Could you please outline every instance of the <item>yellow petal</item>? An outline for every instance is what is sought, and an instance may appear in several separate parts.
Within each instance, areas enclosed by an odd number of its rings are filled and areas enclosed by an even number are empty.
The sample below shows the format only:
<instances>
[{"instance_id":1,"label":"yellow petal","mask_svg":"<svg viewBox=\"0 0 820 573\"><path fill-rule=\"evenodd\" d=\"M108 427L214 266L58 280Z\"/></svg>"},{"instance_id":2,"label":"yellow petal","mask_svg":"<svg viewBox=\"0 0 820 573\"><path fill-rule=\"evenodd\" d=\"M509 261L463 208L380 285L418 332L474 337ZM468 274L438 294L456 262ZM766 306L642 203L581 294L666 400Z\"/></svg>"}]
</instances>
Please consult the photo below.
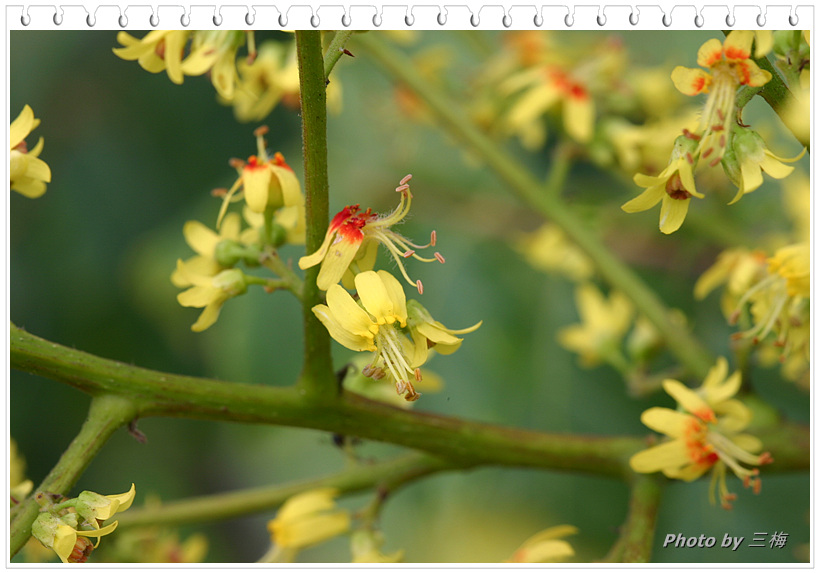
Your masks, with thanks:
<instances>
[{"instance_id":1,"label":"yellow petal","mask_svg":"<svg viewBox=\"0 0 820 573\"><path fill-rule=\"evenodd\" d=\"M219 297L219 290L211 286L200 285L192 287L185 291L177 295L177 300L182 306L189 307L195 307L199 308L204 307Z\"/></svg>"},{"instance_id":2,"label":"yellow petal","mask_svg":"<svg viewBox=\"0 0 820 573\"><path fill-rule=\"evenodd\" d=\"M515 101L505 119L503 124L506 126L508 133L513 133L523 126L532 122L557 102L560 96L560 92L552 85L541 84L527 92Z\"/></svg>"},{"instance_id":3,"label":"yellow petal","mask_svg":"<svg viewBox=\"0 0 820 573\"><path fill-rule=\"evenodd\" d=\"M242 172L242 181L244 189L246 203L251 210L258 213L262 213L267 207L272 174L268 165L247 165Z\"/></svg>"},{"instance_id":4,"label":"yellow petal","mask_svg":"<svg viewBox=\"0 0 820 573\"><path fill-rule=\"evenodd\" d=\"M191 330L195 332L200 332L205 330L214 324L217 320L225 301L224 297L221 296L206 306L195 323L191 326Z\"/></svg>"},{"instance_id":5,"label":"yellow petal","mask_svg":"<svg viewBox=\"0 0 820 573\"><path fill-rule=\"evenodd\" d=\"M337 284L332 286L328 289L327 296L327 303L331 314L338 326L353 335L372 339L374 334L378 331L378 326L374 324L370 317L353 299L349 293L342 287Z\"/></svg>"},{"instance_id":6,"label":"yellow petal","mask_svg":"<svg viewBox=\"0 0 820 573\"><path fill-rule=\"evenodd\" d=\"M671 78L676 88L682 93L686 95L693 96L701 93L708 92L711 85L712 79L711 75L704 71L699 69L688 68L681 66L677 66L671 74Z\"/></svg>"},{"instance_id":7,"label":"yellow petal","mask_svg":"<svg viewBox=\"0 0 820 573\"><path fill-rule=\"evenodd\" d=\"M165 37L165 43L164 60L167 67L167 73L172 82L179 84L183 84L184 75L181 68L182 54L189 32L185 31L169 31Z\"/></svg>"},{"instance_id":8,"label":"yellow petal","mask_svg":"<svg viewBox=\"0 0 820 573\"><path fill-rule=\"evenodd\" d=\"M51 182L51 172L49 166L42 160L34 156L29 156L27 165L26 176L36 180L47 182Z\"/></svg>"},{"instance_id":9,"label":"yellow petal","mask_svg":"<svg viewBox=\"0 0 820 573\"><path fill-rule=\"evenodd\" d=\"M661 209L659 227L664 234L669 234L679 229L685 219L691 199L674 199L667 194L663 199Z\"/></svg>"},{"instance_id":10,"label":"yellow petal","mask_svg":"<svg viewBox=\"0 0 820 573\"><path fill-rule=\"evenodd\" d=\"M406 303L406 299L402 285L391 273L382 270L377 273L382 281L393 306L393 311L400 323L402 327L406 326L407 314Z\"/></svg>"},{"instance_id":11,"label":"yellow petal","mask_svg":"<svg viewBox=\"0 0 820 573\"><path fill-rule=\"evenodd\" d=\"M183 234L187 243L196 252L203 257L213 258L216 246L221 239L217 233L210 229L199 221L192 220L186 222L183 227Z\"/></svg>"},{"instance_id":12,"label":"yellow petal","mask_svg":"<svg viewBox=\"0 0 820 573\"><path fill-rule=\"evenodd\" d=\"M318 287L323 290L327 290L333 285L338 283L350 265L356 255L361 244L361 237L346 237L336 234L334 240L330 244L326 255L322 261L321 268L317 280Z\"/></svg>"},{"instance_id":13,"label":"yellow petal","mask_svg":"<svg viewBox=\"0 0 820 573\"><path fill-rule=\"evenodd\" d=\"M564 127L568 134L580 143L586 143L592 140L595 117L595 108L592 98L585 94L582 96L571 96L565 99L563 105L563 121Z\"/></svg>"},{"instance_id":14,"label":"yellow petal","mask_svg":"<svg viewBox=\"0 0 820 573\"><path fill-rule=\"evenodd\" d=\"M692 390L688 388L678 381L668 379L663 382L663 389L678 402L685 410L706 422L715 421L715 416L710 406L699 396Z\"/></svg>"},{"instance_id":15,"label":"yellow petal","mask_svg":"<svg viewBox=\"0 0 820 573\"><path fill-rule=\"evenodd\" d=\"M767 55L772 49L774 45L774 38L772 30L759 30L754 32L755 44L755 52L754 57L758 59Z\"/></svg>"},{"instance_id":16,"label":"yellow petal","mask_svg":"<svg viewBox=\"0 0 820 573\"><path fill-rule=\"evenodd\" d=\"M305 548L333 538L348 531L350 527L351 519L349 513L345 511L338 511L333 513L316 515L302 518L291 522L279 524L273 528L273 542L280 546L290 548Z\"/></svg>"},{"instance_id":17,"label":"yellow petal","mask_svg":"<svg viewBox=\"0 0 820 573\"><path fill-rule=\"evenodd\" d=\"M661 407L653 407L643 412L641 416L641 420L646 426L655 431L674 438L681 438L691 429L693 422L697 424L697 420L689 414Z\"/></svg>"},{"instance_id":18,"label":"yellow petal","mask_svg":"<svg viewBox=\"0 0 820 573\"><path fill-rule=\"evenodd\" d=\"M717 38L712 38L706 42L699 48L697 61L698 65L707 68L711 67L713 64L722 59L723 53L723 44Z\"/></svg>"},{"instance_id":19,"label":"yellow petal","mask_svg":"<svg viewBox=\"0 0 820 573\"><path fill-rule=\"evenodd\" d=\"M723 47L723 52L726 59L730 61L737 60L745 60L751 58L751 49L754 38L754 32L746 30L736 30L729 33L724 42Z\"/></svg>"},{"instance_id":20,"label":"yellow petal","mask_svg":"<svg viewBox=\"0 0 820 573\"><path fill-rule=\"evenodd\" d=\"M281 189L282 197L284 205L289 207L304 204L304 199L299 182L295 174L291 169L277 165L271 163L270 167L277 182Z\"/></svg>"},{"instance_id":21,"label":"yellow petal","mask_svg":"<svg viewBox=\"0 0 820 573\"><path fill-rule=\"evenodd\" d=\"M703 463L691 463L679 468L667 468L663 470L665 476L672 479L679 479L688 482L696 480L712 467L712 463L707 462Z\"/></svg>"},{"instance_id":22,"label":"yellow petal","mask_svg":"<svg viewBox=\"0 0 820 573\"><path fill-rule=\"evenodd\" d=\"M46 184L42 181L25 177L12 183L11 189L18 192L27 197L33 199L42 196L46 190Z\"/></svg>"},{"instance_id":23,"label":"yellow petal","mask_svg":"<svg viewBox=\"0 0 820 573\"><path fill-rule=\"evenodd\" d=\"M644 211L653 207L667 195L664 186L660 185L656 185L648 188L642 193L636 197L621 206L622 210L628 213L632 213Z\"/></svg>"},{"instance_id":24,"label":"yellow petal","mask_svg":"<svg viewBox=\"0 0 820 573\"><path fill-rule=\"evenodd\" d=\"M118 509L116 509L116 513L124 511L130 508L134 499L135 495L135 486L132 482L132 485L129 491L122 494L114 495L107 495L106 497L114 501L118 502Z\"/></svg>"},{"instance_id":25,"label":"yellow petal","mask_svg":"<svg viewBox=\"0 0 820 573\"><path fill-rule=\"evenodd\" d=\"M689 459L685 443L681 440L674 440L650 448L637 453L630 458L630 466L635 472L642 473L653 473L668 468L677 468L687 463Z\"/></svg>"},{"instance_id":26,"label":"yellow petal","mask_svg":"<svg viewBox=\"0 0 820 573\"><path fill-rule=\"evenodd\" d=\"M219 54L213 46L204 45L191 52L187 58L181 64L180 69L184 75L193 76L201 75L211 69L216 61Z\"/></svg>"},{"instance_id":27,"label":"yellow petal","mask_svg":"<svg viewBox=\"0 0 820 573\"><path fill-rule=\"evenodd\" d=\"M371 338L355 335L351 333L341 326L336 318L330 311L326 305L317 305L312 308L312 312L322 323L328 331L332 338L350 350L359 351L375 351L376 347L373 343Z\"/></svg>"},{"instance_id":28,"label":"yellow petal","mask_svg":"<svg viewBox=\"0 0 820 573\"><path fill-rule=\"evenodd\" d=\"M38 122L34 117L33 109L28 105L25 105L23 109L16 119L11 123L10 130L10 149L13 149L23 141L36 126Z\"/></svg>"},{"instance_id":29,"label":"yellow petal","mask_svg":"<svg viewBox=\"0 0 820 573\"><path fill-rule=\"evenodd\" d=\"M333 231L328 230L321 246L312 254L301 257L298 262L299 268L304 270L322 262L326 255L332 241L337 234Z\"/></svg>"},{"instance_id":30,"label":"yellow petal","mask_svg":"<svg viewBox=\"0 0 820 573\"><path fill-rule=\"evenodd\" d=\"M63 563L68 563L67 559L73 551L76 541L77 535L75 530L71 527L67 525L60 525L55 533L52 548L59 557Z\"/></svg>"}]
</instances>

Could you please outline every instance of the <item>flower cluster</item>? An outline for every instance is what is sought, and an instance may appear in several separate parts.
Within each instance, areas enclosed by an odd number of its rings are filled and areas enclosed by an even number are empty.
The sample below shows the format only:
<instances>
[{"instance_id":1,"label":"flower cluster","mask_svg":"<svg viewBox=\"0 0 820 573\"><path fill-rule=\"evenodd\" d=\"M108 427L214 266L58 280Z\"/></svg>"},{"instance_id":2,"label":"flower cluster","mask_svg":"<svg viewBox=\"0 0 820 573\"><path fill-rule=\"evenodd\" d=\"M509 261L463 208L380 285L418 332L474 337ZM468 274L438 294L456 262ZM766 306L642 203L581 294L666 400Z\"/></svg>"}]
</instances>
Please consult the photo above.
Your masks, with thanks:
<instances>
[{"instance_id":1,"label":"flower cluster","mask_svg":"<svg viewBox=\"0 0 820 573\"><path fill-rule=\"evenodd\" d=\"M52 549L64 563L84 563L99 542L99 538L115 531L118 521L106 525L102 524L118 512L126 511L132 504L135 494L135 488L132 483L131 489L124 494L104 496L90 491L84 491L76 498L67 499L62 496L41 492L37 493L35 497L42 509L32 525L32 535L46 547ZM88 538L98 538L97 544L92 543Z\"/></svg>"},{"instance_id":2,"label":"flower cluster","mask_svg":"<svg viewBox=\"0 0 820 573\"><path fill-rule=\"evenodd\" d=\"M667 167L657 176L648 176L637 172L633 180L646 191L624 204L622 210L631 213L647 210L662 202L659 227L663 233L668 234L678 230L685 220L691 197L704 198L696 189L694 173L699 164L714 167L722 164L725 172L738 189L732 203L758 188L763 182L763 172L778 180L789 175L794 169L784 163L799 160L803 153L791 159L779 157L771 152L760 135L741 123L737 100L738 90L743 87L762 87L773 78L771 73L760 68L752 58L752 45L756 43L755 57L761 57L771 50L773 39L771 32L731 31L723 42L716 39L709 40L700 47L697 60L702 69L679 66L673 70L671 77L676 88L682 93L689 96L708 94L698 126L694 132L686 128L677 139Z\"/></svg>"},{"instance_id":3,"label":"flower cluster","mask_svg":"<svg viewBox=\"0 0 820 573\"><path fill-rule=\"evenodd\" d=\"M317 281L318 288L327 291L327 303L314 306L312 310L335 340L350 350L373 352L372 360L361 371L365 376L378 380L386 377L394 383L398 394L403 394L407 401L417 400L420 395L413 384L422 380L420 366L427 361L431 349L447 355L458 349L462 340L455 335L471 332L479 327L481 322L462 330L453 330L434 320L428 311L416 300L407 301L401 283L387 271L374 271L379 243L384 245L398 266L404 279L423 294L422 281L412 281L404 267L403 260L412 257L425 262L445 261L438 251L433 258L421 258L414 250L436 245L435 230L428 245L416 245L390 228L408 215L412 197L408 176L402 179L396 191L401 195L398 207L388 215L379 215L368 209L362 212L359 205L347 206L332 219L322 244L317 251L300 259L299 267L305 269L320 265ZM346 291L355 288L358 301Z\"/></svg>"},{"instance_id":4,"label":"flower cluster","mask_svg":"<svg viewBox=\"0 0 820 573\"><path fill-rule=\"evenodd\" d=\"M679 405L679 410L657 407L646 410L641 417L642 422L653 430L663 433L671 439L634 455L630 460L631 469L640 473L663 472L667 477L689 482L698 478L708 471L712 470L712 485L709 498L714 503L717 489L721 506L728 509L736 496L729 492L726 483L726 468L742 479L745 487L752 487L755 493L759 493L761 485L758 468L750 469L742 465L759 466L773 461L768 453L754 454L762 449L762 443L752 435L741 433L751 422L752 412L740 401L732 398L741 386L741 375L739 371L728 377L728 363L722 356L709 372L700 388L692 390L675 380L666 380L663 384L664 389Z\"/></svg>"},{"instance_id":5,"label":"flower cluster","mask_svg":"<svg viewBox=\"0 0 820 573\"><path fill-rule=\"evenodd\" d=\"M287 275L289 271L281 269L276 249L286 243L303 244L305 235L305 214L304 199L298 179L280 152L270 158L265 148L264 135L268 129L263 127L256 130L258 154L250 156L247 161L232 160L231 164L237 169L239 177L229 190L217 190L216 195L222 196L222 203L217 220L217 232L197 221L188 221L183 228L184 239L197 254L184 261L180 259L171 277L174 286L187 289L176 297L182 306L205 309L191 329L198 332L206 329L215 323L223 306L227 300L245 293L250 285L260 285L271 291L280 288L296 288L287 278L271 279L251 275L236 267L240 262L251 269L264 264L276 272ZM235 212L227 212L230 204L243 199L245 203L242 216Z\"/></svg>"},{"instance_id":6,"label":"flower cluster","mask_svg":"<svg viewBox=\"0 0 820 573\"><path fill-rule=\"evenodd\" d=\"M39 156L43 149L44 141L41 137L35 147L29 150L26 143L25 138L40 124L40 120L35 118L31 108L27 104L10 126L10 188L29 198L38 198L46 192L46 183L51 182L51 172L49 167Z\"/></svg>"}]
</instances>

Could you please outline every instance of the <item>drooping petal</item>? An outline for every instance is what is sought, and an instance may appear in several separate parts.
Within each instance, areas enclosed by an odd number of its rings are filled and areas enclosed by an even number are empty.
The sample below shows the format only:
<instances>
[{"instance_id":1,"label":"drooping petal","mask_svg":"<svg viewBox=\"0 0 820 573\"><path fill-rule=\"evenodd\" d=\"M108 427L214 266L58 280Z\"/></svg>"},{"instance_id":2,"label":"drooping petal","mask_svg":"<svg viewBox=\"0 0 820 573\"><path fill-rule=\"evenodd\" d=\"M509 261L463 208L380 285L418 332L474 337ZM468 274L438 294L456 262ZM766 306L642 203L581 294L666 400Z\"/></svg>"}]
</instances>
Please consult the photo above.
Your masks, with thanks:
<instances>
[{"instance_id":1,"label":"drooping petal","mask_svg":"<svg viewBox=\"0 0 820 573\"><path fill-rule=\"evenodd\" d=\"M645 425L653 430L674 438L679 438L683 437L691 426L694 419L691 415L666 408L654 407L643 412L641 416L641 420Z\"/></svg>"},{"instance_id":2,"label":"drooping petal","mask_svg":"<svg viewBox=\"0 0 820 573\"><path fill-rule=\"evenodd\" d=\"M285 523L294 521L304 516L332 509L335 505L334 498L339 495L339 490L335 488L318 488L295 495L287 500L281 507L277 514L276 519Z\"/></svg>"},{"instance_id":3,"label":"drooping petal","mask_svg":"<svg viewBox=\"0 0 820 573\"><path fill-rule=\"evenodd\" d=\"M351 333L341 326L336 318L330 311L326 305L317 305L312 308L313 313L322 323L328 331L332 338L350 350L359 351L375 351L376 347L371 338L355 335Z\"/></svg>"},{"instance_id":4,"label":"drooping petal","mask_svg":"<svg viewBox=\"0 0 820 573\"><path fill-rule=\"evenodd\" d=\"M267 206L269 195L269 188L271 184L272 173L268 165L253 165L249 164L242 170L242 179L246 203L251 210L258 213L262 213Z\"/></svg>"},{"instance_id":5,"label":"drooping petal","mask_svg":"<svg viewBox=\"0 0 820 573\"><path fill-rule=\"evenodd\" d=\"M337 284L341 279L356 255L361 244L362 240L361 236L336 234L335 239L330 243L326 254L322 261L320 270L317 280L318 287L323 290L327 290L333 285Z\"/></svg>"},{"instance_id":6,"label":"drooping petal","mask_svg":"<svg viewBox=\"0 0 820 573\"><path fill-rule=\"evenodd\" d=\"M576 95L572 95L564 100L563 107L563 121L564 127L568 134L580 143L587 143L592 139L595 120L595 108L593 100L587 93Z\"/></svg>"},{"instance_id":7,"label":"drooping petal","mask_svg":"<svg viewBox=\"0 0 820 573\"><path fill-rule=\"evenodd\" d=\"M293 171L289 168L276 165L270 165L275 179L281 189L282 198L285 206L293 206L303 204L304 200L299 182Z\"/></svg>"},{"instance_id":8,"label":"drooping petal","mask_svg":"<svg viewBox=\"0 0 820 573\"><path fill-rule=\"evenodd\" d=\"M691 199L674 199L667 194L663 199L661 209L659 227L664 234L669 234L679 229L685 219Z\"/></svg>"},{"instance_id":9,"label":"drooping petal","mask_svg":"<svg viewBox=\"0 0 820 573\"><path fill-rule=\"evenodd\" d=\"M181 66L183 52L189 33L188 31L169 31L165 37L165 47L164 58L167 69L167 73L172 82L179 84L183 84L184 75Z\"/></svg>"},{"instance_id":10,"label":"drooping petal","mask_svg":"<svg viewBox=\"0 0 820 573\"><path fill-rule=\"evenodd\" d=\"M794 167L782 163L783 159L776 156L768 152L764 152L764 157L760 164L760 168L770 176L776 179L782 179L788 176L794 171Z\"/></svg>"},{"instance_id":11,"label":"drooping petal","mask_svg":"<svg viewBox=\"0 0 820 573\"><path fill-rule=\"evenodd\" d=\"M195 220L190 220L185 223L183 227L183 234L187 243L196 252L203 257L213 258L216 246L221 239L218 234L200 222Z\"/></svg>"},{"instance_id":12,"label":"drooping petal","mask_svg":"<svg viewBox=\"0 0 820 573\"><path fill-rule=\"evenodd\" d=\"M372 339L374 334L378 331L378 327L372 320L366 311L357 304L346 290L337 284L330 286L327 292L327 303L331 314L339 326L351 334Z\"/></svg>"},{"instance_id":13,"label":"drooping petal","mask_svg":"<svg viewBox=\"0 0 820 573\"><path fill-rule=\"evenodd\" d=\"M712 81L712 76L708 73L702 70L693 68L688 68L681 66L677 66L671 74L671 78L676 88L685 95L692 96L709 91Z\"/></svg>"},{"instance_id":14,"label":"drooping petal","mask_svg":"<svg viewBox=\"0 0 820 573\"><path fill-rule=\"evenodd\" d=\"M658 185L647 188L644 192L621 206L622 210L628 213L634 213L644 211L652 208L667 195L662 185Z\"/></svg>"},{"instance_id":15,"label":"drooping petal","mask_svg":"<svg viewBox=\"0 0 820 573\"><path fill-rule=\"evenodd\" d=\"M211 286L199 285L190 288L178 294L177 299L180 305L188 307L193 307L200 308L206 306L219 297L219 290Z\"/></svg>"},{"instance_id":16,"label":"drooping petal","mask_svg":"<svg viewBox=\"0 0 820 573\"><path fill-rule=\"evenodd\" d=\"M217 320L226 299L223 295L206 305L196 322L191 326L191 330L195 332L202 332L214 324Z\"/></svg>"},{"instance_id":17,"label":"drooping petal","mask_svg":"<svg viewBox=\"0 0 820 573\"><path fill-rule=\"evenodd\" d=\"M304 270L322 262L326 255L331 243L337 235L334 231L328 230L321 246L312 254L301 257L298 262L298 265L300 269Z\"/></svg>"},{"instance_id":18,"label":"drooping petal","mask_svg":"<svg viewBox=\"0 0 820 573\"><path fill-rule=\"evenodd\" d=\"M105 496L113 501L118 502L118 507L115 511L115 513L122 512L130 508L132 504L135 497L135 486L132 482L132 485L129 491L122 494L109 495Z\"/></svg>"}]
</instances>

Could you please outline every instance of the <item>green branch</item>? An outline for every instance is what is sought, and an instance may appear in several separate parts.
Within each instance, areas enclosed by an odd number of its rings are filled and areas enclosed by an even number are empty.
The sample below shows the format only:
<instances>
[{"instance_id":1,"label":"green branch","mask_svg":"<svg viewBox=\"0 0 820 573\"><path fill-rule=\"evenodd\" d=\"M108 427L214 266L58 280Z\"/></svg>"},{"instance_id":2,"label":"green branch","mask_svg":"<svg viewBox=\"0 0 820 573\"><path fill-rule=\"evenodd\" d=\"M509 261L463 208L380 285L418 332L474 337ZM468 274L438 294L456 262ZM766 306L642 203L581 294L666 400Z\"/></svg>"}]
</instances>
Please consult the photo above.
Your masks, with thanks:
<instances>
[{"instance_id":1,"label":"green branch","mask_svg":"<svg viewBox=\"0 0 820 573\"><path fill-rule=\"evenodd\" d=\"M133 401L115 395L101 394L92 398L88 415L79 433L70 444L59 460L34 493L41 492L56 493L66 495L107 441L114 431L131 421L136 415L137 408ZM13 508L11 513L10 532L11 556L15 555L23 546L31 536L31 526L39 512L39 506L32 495Z\"/></svg>"},{"instance_id":2,"label":"green branch","mask_svg":"<svg viewBox=\"0 0 820 573\"><path fill-rule=\"evenodd\" d=\"M330 75L333 69L341 57L344 53L344 47L347 41L354 32L355 31L336 31L326 52L324 59L324 73L326 82L329 82Z\"/></svg>"},{"instance_id":3,"label":"green branch","mask_svg":"<svg viewBox=\"0 0 820 573\"><path fill-rule=\"evenodd\" d=\"M392 460L358 465L332 476L284 485L269 486L194 498L167 503L157 507L133 508L119 517L119 529L143 526L171 526L227 519L254 513L260 513L277 508L289 497L308 490L325 487L338 488L343 494L350 494L382 486L394 489L397 483L401 483L437 472L456 468L440 459L420 453L412 453Z\"/></svg>"},{"instance_id":4,"label":"green branch","mask_svg":"<svg viewBox=\"0 0 820 573\"><path fill-rule=\"evenodd\" d=\"M628 513L626 521L621 527L619 538L607 556L604 562L643 563L650 562L661 492L659 476L655 475L644 475L638 474L632 482Z\"/></svg>"},{"instance_id":5,"label":"green branch","mask_svg":"<svg viewBox=\"0 0 820 573\"><path fill-rule=\"evenodd\" d=\"M325 236L329 219L328 193L326 91L325 76L320 31L296 31L297 55L300 83L303 149L305 176L306 208L306 253L312 253L319 248ZM330 351L330 339L327 331L311 310L313 306L322 302L322 294L316 283L319 270L318 265L306 270L302 291L304 334L304 363L300 389L305 395L315 399L331 399L338 393Z\"/></svg>"},{"instance_id":6,"label":"green branch","mask_svg":"<svg viewBox=\"0 0 820 573\"><path fill-rule=\"evenodd\" d=\"M477 128L473 122L462 112L463 106L449 99L417 72L409 59L379 38L377 34L370 33L356 37L357 45L364 48L376 63L420 98L448 131L482 159L490 169L515 192L522 201L558 225L594 262L602 275L610 284L630 297L636 306L656 327L667 342L670 350L683 365L697 378L703 378L714 363L714 357L694 336L674 323L670 318L669 310L652 289L626 265L613 255L587 224L564 204L556 194L545 193L542 186L531 174L526 167Z\"/></svg>"},{"instance_id":7,"label":"green branch","mask_svg":"<svg viewBox=\"0 0 820 573\"><path fill-rule=\"evenodd\" d=\"M133 400L139 417L158 416L279 425L310 428L399 445L424 451L460 466L494 465L544 468L623 478L633 476L628 464L629 456L646 446L643 438L628 436L598 436L544 433L464 420L452 417L395 408L347 392L333 402L306 400L296 388L232 383L154 371L102 358L41 339L12 325L10 333L10 367L66 383L91 394L117 394ZM775 459L775 463L766 467L766 472L807 470L809 466L809 433L807 428L791 424L781 424L767 434L758 434Z\"/></svg>"}]
</instances>

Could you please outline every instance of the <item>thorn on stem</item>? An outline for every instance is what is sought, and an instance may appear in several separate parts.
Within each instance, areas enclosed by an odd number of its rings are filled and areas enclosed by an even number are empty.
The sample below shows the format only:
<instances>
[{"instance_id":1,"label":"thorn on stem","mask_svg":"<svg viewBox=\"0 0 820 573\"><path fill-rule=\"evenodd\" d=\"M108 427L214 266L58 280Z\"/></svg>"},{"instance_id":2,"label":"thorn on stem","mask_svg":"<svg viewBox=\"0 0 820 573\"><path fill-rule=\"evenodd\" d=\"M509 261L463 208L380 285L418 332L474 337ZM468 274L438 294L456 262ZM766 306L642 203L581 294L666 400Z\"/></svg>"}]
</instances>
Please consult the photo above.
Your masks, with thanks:
<instances>
[{"instance_id":1,"label":"thorn on stem","mask_svg":"<svg viewBox=\"0 0 820 573\"><path fill-rule=\"evenodd\" d=\"M128 427L128 431L131 436L137 441L142 444L147 443L147 436L141 431L137 427L137 423L138 419L135 418L129 422Z\"/></svg>"}]
</instances>

